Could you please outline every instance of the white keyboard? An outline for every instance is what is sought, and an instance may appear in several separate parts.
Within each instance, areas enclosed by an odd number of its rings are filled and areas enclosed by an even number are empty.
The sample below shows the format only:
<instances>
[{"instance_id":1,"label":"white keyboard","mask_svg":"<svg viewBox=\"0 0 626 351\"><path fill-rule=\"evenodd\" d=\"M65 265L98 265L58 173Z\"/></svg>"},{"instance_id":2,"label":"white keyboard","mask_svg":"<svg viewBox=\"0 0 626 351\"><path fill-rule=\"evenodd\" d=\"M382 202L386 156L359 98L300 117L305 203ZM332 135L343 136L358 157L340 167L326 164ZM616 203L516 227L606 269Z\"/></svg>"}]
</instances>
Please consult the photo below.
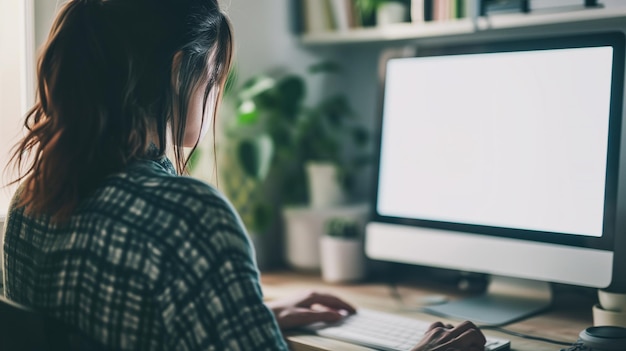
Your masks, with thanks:
<instances>
[{"instance_id":1,"label":"white keyboard","mask_svg":"<svg viewBox=\"0 0 626 351\"><path fill-rule=\"evenodd\" d=\"M359 309L357 314L349 316L335 324L315 324L306 328L319 335L385 351L409 351L421 340L431 323L387 313L364 309ZM484 351L508 350L510 346L510 341L488 337Z\"/></svg>"}]
</instances>

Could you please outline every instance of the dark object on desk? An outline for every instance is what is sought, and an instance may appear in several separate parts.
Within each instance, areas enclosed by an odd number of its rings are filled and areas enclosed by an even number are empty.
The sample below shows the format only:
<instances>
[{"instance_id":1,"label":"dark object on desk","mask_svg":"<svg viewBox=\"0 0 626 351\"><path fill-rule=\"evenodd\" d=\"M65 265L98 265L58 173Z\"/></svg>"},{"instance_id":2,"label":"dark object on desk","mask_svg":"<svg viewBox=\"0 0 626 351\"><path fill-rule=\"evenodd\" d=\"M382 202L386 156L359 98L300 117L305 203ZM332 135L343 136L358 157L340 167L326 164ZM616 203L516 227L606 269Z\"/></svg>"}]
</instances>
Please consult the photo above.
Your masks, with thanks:
<instances>
[{"instance_id":1,"label":"dark object on desk","mask_svg":"<svg viewBox=\"0 0 626 351\"><path fill-rule=\"evenodd\" d=\"M49 319L37 312L27 307L8 300L0 296L0 350L23 351L96 351L101 349L90 341L76 333L71 332L61 323Z\"/></svg>"},{"instance_id":2,"label":"dark object on desk","mask_svg":"<svg viewBox=\"0 0 626 351\"><path fill-rule=\"evenodd\" d=\"M603 4L599 4L597 0L561 0L557 1L551 0L530 0L528 10L530 12L542 12L546 11L551 12L577 11L592 8L599 8L603 7Z\"/></svg>"},{"instance_id":3,"label":"dark object on desk","mask_svg":"<svg viewBox=\"0 0 626 351\"><path fill-rule=\"evenodd\" d=\"M483 16L501 13L509 13L520 12L525 13L529 12L529 0L481 0L479 10L479 15Z\"/></svg>"},{"instance_id":4,"label":"dark object on desk","mask_svg":"<svg viewBox=\"0 0 626 351\"><path fill-rule=\"evenodd\" d=\"M461 272L460 271L459 276L457 283L457 288L461 291L468 293L482 293L486 292L489 283L489 279L488 275L479 273Z\"/></svg>"},{"instance_id":5,"label":"dark object on desk","mask_svg":"<svg viewBox=\"0 0 626 351\"><path fill-rule=\"evenodd\" d=\"M626 328L611 326L601 326L597 327L590 327L582 331L579 335L578 341L568 349L562 349L562 351L622 351L626 349Z\"/></svg>"}]
</instances>

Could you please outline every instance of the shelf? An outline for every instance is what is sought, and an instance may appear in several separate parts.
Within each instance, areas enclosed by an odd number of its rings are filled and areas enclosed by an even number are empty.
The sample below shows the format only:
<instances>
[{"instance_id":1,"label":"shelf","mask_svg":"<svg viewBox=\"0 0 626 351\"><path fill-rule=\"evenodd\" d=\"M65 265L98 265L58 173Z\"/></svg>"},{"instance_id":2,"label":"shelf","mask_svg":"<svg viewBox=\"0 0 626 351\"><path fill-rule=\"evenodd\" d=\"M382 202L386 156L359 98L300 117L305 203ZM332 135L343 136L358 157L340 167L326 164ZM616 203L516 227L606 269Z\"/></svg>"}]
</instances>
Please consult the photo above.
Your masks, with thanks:
<instances>
[{"instance_id":1,"label":"shelf","mask_svg":"<svg viewBox=\"0 0 626 351\"><path fill-rule=\"evenodd\" d=\"M301 42L306 45L359 43L404 40L465 34L474 32L474 25L470 19L465 19L442 22L436 22L424 24L401 23L379 27L363 28L339 32L324 32L308 34L304 34L301 39Z\"/></svg>"},{"instance_id":2,"label":"shelf","mask_svg":"<svg viewBox=\"0 0 626 351\"><path fill-rule=\"evenodd\" d=\"M622 19L626 18L626 5L625 7L607 8L594 8L563 12L543 12L524 14L514 14L493 16L489 18L491 27L481 22L481 29L485 30L490 29L499 29L525 27L560 24L576 23L607 20L614 19Z\"/></svg>"},{"instance_id":3,"label":"shelf","mask_svg":"<svg viewBox=\"0 0 626 351\"><path fill-rule=\"evenodd\" d=\"M361 28L340 32L334 31L315 33L308 33L301 36L301 42L305 45L326 45L360 43L368 43L422 39L442 37L449 37L488 31L496 31L501 29L526 28L549 25L572 24L587 22L596 22L608 20L626 20L626 6L622 7L582 9L563 12L551 12L547 11L525 14L521 13L513 14L501 14L488 17L479 17L475 22L470 19L466 19L424 23L415 24L411 23L404 23L389 25L382 27Z\"/></svg>"}]
</instances>

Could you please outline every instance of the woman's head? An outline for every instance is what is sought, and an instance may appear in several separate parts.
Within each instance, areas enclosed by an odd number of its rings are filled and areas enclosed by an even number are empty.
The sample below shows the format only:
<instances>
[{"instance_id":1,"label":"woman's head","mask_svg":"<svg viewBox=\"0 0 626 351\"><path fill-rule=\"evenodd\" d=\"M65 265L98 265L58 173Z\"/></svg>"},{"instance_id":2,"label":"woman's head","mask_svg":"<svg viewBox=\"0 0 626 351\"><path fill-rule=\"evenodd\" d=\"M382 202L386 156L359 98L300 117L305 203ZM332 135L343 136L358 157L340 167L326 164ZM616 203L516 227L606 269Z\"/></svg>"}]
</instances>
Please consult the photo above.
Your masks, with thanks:
<instances>
[{"instance_id":1,"label":"woman's head","mask_svg":"<svg viewBox=\"0 0 626 351\"><path fill-rule=\"evenodd\" d=\"M66 218L80 201L106 176L121 170L132 160L149 156L149 147L153 142L164 154L167 144L172 146L177 168L181 174L186 170L182 146L195 147L201 136L200 132L214 114L231 64L232 50L232 35L229 21L220 9L217 0L69 0L60 11L38 61L38 101L29 113L25 124L29 132L19 145L14 156L19 170L26 163L27 167L20 177L25 183L22 201L31 212L49 214L60 219Z\"/></svg>"}]
</instances>

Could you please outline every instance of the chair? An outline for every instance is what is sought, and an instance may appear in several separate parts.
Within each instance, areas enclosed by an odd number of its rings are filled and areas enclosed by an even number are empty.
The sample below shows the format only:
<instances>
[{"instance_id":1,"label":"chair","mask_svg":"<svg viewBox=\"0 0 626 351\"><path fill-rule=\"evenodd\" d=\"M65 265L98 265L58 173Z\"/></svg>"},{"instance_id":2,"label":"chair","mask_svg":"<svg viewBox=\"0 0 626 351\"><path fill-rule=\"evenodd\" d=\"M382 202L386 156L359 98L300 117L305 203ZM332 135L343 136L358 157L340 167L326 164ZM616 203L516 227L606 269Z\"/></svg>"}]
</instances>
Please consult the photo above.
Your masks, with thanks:
<instances>
[{"instance_id":1,"label":"chair","mask_svg":"<svg viewBox=\"0 0 626 351\"><path fill-rule=\"evenodd\" d=\"M54 321L27 307L9 300L0 295L0 350L15 351L49 351L86 350L99 349L87 346L83 343L61 323Z\"/></svg>"}]
</instances>

